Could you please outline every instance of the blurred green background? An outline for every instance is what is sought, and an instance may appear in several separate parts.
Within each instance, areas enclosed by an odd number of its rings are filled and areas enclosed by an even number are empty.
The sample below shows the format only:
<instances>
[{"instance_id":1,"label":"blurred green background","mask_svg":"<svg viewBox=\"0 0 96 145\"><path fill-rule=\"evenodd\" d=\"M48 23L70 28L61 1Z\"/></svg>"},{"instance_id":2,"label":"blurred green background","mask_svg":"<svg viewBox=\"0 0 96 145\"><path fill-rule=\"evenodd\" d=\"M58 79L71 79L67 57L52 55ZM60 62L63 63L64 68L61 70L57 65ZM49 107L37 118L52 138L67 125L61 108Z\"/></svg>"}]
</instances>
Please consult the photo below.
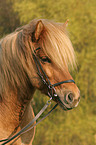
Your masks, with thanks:
<instances>
[{"instance_id":1,"label":"blurred green background","mask_svg":"<svg viewBox=\"0 0 96 145\"><path fill-rule=\"evenodd\" d=\"M37 126L36 131L35 138L33 144L34 145L90 145L96 145L96 0L0 0L0 38L4 37L6 34L10 33L16 29L16 28L25 24L36 18L41 18L50 19L59 22L64 22L69 18L69 23L68 27L69 35L75 50L77 57L78 69L72 73L73 76L81 92L81 100L78 107L71 111L65 112L59 107L47 118L41 123ZM40 93L39 91L36 91L32 104L35 114L38 112L45 103L48 98ZM54 105L53 101L50 108Z\"/></svg>"}]
</instances>

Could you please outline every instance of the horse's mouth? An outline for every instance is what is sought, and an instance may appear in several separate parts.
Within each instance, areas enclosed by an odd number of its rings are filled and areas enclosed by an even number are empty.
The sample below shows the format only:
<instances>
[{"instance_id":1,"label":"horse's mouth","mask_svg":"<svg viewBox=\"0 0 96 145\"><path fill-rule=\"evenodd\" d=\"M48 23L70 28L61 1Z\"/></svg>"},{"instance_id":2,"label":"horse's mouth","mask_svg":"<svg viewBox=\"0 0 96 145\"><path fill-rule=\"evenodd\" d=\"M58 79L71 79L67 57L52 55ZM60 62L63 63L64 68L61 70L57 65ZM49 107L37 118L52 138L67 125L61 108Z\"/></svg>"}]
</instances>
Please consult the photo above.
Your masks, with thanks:
<instances>
[{"instance_id":1,"label":"horse's mouth","mask_svg":"<svg viewBox=\"0 0 96 145\"><path fill-rule=\"evenodd\" d=\"M61 108L65 111L67 111L73 109L73 107L69 106L68 106L63 102L61 101L59 97L58 98L57 102Z\"/></svg>"},{"instance_id":2,"label":"horse's mouth","mask_svg":"<svg viewBox=\"0 0 96 145\"><path fill-rule=\"evenodd\" d=\"M69 104L63 100L64 101L61 100L59 96L57 96L54 100L53 98L54 101L58 103L58 104L63 110L67 111L72 109L78 106L80 100L79 98L79 102L78 100L75 104L73 103L71 103Z\"/></svg>"}]
</instances>

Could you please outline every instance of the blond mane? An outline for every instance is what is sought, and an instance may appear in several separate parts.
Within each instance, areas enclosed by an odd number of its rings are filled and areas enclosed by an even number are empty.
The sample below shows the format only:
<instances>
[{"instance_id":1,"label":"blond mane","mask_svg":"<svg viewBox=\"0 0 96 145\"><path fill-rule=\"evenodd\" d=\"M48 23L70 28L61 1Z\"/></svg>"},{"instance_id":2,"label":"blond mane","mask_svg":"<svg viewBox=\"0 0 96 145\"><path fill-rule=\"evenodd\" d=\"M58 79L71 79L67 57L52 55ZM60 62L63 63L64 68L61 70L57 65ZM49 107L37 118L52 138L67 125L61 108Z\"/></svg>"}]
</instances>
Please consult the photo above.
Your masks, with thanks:
<instances>
[{"instance_id":1,"label":"blond mane","mask_svg":"<svg viewBox=\"0 0 96 145\"><path fill-rule=\"evenodd\" d=\"M75 65L76 67L75 59L75 55L73 47L65 29L64 24L49 22L44 21L44 22L46 28L45 39L43 42L44 42L43 49L54 62L56 64L62 69L62 67L66 66L68 67L72 67L72 69Z\"/></svg>"}]
</instances>

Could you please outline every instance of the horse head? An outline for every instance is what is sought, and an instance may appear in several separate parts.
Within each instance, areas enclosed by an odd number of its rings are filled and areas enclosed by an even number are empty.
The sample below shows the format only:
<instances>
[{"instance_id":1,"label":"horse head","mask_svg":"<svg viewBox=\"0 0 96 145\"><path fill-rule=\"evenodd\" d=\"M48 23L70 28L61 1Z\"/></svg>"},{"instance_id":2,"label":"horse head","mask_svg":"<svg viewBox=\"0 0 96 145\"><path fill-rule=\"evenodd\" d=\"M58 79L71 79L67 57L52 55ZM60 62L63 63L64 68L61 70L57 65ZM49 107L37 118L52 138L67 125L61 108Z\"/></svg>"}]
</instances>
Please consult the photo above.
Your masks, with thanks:
<instances>
[{"instance_id":1,"label":"horse head","mask_svg":"<svg viewBox=\"0 0 96 145\"><path fill-rule=\"evenodd\" d=\"M70 40L68 37L66 30L66 23L64 24L57 23L51 22L44 20L33 20L29 25L24 28L23 33L24 42L28 42L26 43L25 44L27 49L27 44L30 49L30 52L32 60L33 66L29 76L31 78L32 84L36 89L38 89L45 94L51 93L48 87L50 86L51 88L52 93L51 95L54 101L55 101L65 110L69 110L77 106L80 100L80 92L72 77L69 72L70 68L74 68L75 65L76 67L74 50L73 48ZM47 85L45 85L44 81L45 81ZM34 58L33 56L35 56L35 60ZM42 78L43 76L43 80L42 82Z\"/></svg>"}]
</instances>

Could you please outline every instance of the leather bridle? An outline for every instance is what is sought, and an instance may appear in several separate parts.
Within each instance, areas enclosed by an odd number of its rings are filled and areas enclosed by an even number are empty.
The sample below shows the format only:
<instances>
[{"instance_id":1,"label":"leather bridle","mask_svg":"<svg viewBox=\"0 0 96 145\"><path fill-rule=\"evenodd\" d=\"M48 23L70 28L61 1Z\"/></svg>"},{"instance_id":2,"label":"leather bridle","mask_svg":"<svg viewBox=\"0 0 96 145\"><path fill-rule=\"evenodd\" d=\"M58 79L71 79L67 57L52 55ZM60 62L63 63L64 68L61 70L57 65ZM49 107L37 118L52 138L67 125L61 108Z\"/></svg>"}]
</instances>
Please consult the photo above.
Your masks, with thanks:
<instances>
[{"instance_id":1,"label":"leather bridle","mask_svg":"<svg viewBox=\"0 0 96 145\"><path fill-rule=\"evenodd\" d=\"M47 75L43 69L39 60L37 56L36 55L36 51L34 51L33 58L38 72L37 73L41 79L43 83L44 85L45 83L45 85L48 89L47 94L50 98L51 96L53 100L54 97L57 97L56 91L54 87L65 83L75 83L75 81L71 79L69 80L63 81L53 84L52 85ZM37 49L39 49L38 47Z\"/></svg>"},{"instance_id":2,"label":"leather bridle","mask_svg":"<svg viewBox=\"0 0 96 145\"><path fill-rule=\"evenodd\" d=\"M6 139L0 140L0 142L4 142L0 145L4 145L15 139L17 139L17 136L19 139L20 135L21 135L27 132L37 125L38 124L50 114L58 105L58 103L45 115L42 119L32 126L32 125L41 115L47 108L51 102L51 100L57 97L58 97L58 96L54 87L65 83L75 83L75 81L71 79L69 80L64 81L53 84L52 85L47 75L43 69L37 56L36 57L36 53L34 50L33 57L34 61L36 65L37 71L37 73L41 79L43 83L47 88L48 92L47 90L47 94L50 98L48 102L47 100L47 102L37 115L36 115L34 119L23 128L17 133L11 137L10 137Z\"/></svg>"}]
</instances>

